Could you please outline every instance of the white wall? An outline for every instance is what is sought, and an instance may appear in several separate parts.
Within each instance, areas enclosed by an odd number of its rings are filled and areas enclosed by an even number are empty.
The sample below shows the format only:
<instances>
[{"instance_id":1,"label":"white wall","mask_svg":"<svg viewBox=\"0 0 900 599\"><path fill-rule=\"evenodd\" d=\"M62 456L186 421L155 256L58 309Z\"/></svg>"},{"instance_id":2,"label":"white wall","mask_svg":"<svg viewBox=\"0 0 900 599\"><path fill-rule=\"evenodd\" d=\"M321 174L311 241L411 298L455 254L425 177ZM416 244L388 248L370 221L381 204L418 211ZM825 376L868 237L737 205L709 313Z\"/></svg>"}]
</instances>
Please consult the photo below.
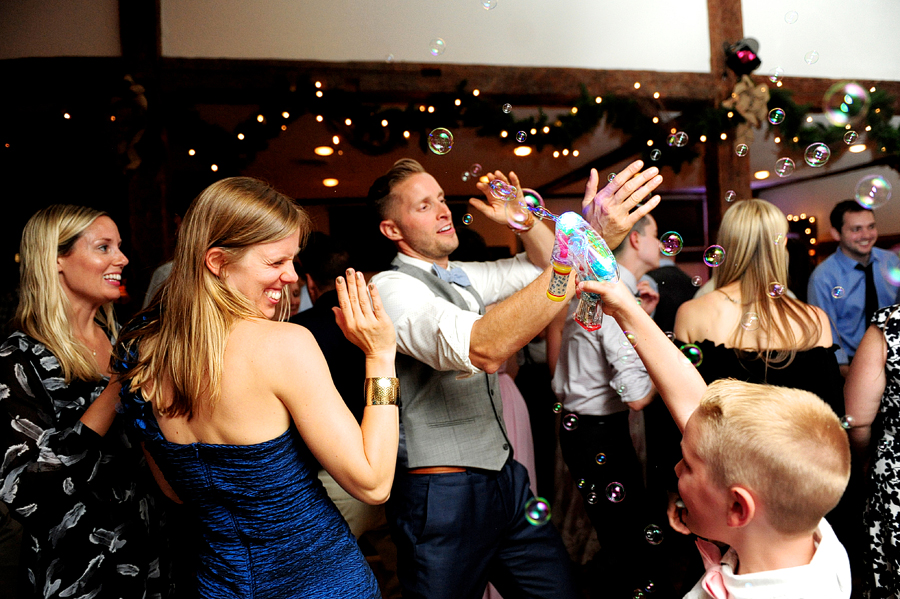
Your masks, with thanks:
<instances>
[{"instance_id":1,"label":"white wall","mask_svg":"<svg viewBox=\"0 0 900 599\"><path fill-rule=\"evenodd\" d=\"M87 56L121 56L117 0L0 0L0 59L31 57Z\"/></svg>"},{"instance_id":2,"label":"white wall","mask_svg":"<svg viewBox=\"0 0 900 599\"><path fill-rule=\"evenodd\" d=\"M480 0L335 0L328 2L285 0L250 2L243 0L162 0L163 55L178 57L213 57L342 61L382 61L391 53L397 61L475 64L708 72L710 60L706 0L632 0L628 2L605 0L579 0L555 3L545 0L498 0L495 9L485 11ZM445 54L434 58L429 52L429 41L441 37L446 43Z\"/></svg>"}]
</instances>

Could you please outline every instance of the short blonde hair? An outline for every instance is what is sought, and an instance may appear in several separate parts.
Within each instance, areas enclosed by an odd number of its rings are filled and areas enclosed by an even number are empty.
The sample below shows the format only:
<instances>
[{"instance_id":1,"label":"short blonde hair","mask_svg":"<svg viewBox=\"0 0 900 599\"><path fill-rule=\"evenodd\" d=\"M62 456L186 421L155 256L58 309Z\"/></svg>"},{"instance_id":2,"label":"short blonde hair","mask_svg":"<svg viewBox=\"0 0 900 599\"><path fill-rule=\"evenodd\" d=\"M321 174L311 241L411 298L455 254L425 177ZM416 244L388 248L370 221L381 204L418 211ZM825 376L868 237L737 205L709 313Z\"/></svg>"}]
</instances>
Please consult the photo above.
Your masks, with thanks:
<instances>
[{"instance_id":1,"label":"short blonde hair","mask_svg":"<svg viewBox=\"0 0 900 599\"><path fill-rule=\"evenodd\" d=\"M403 158L396 161L390 170L379 178L372 184L368 193L367 200L375 210L381 220L393 218L394 188L414 175L426 172L423 166L416 160L409 158Z\"/></svg>"},{"instance_id":2,"label":"short blonde hair","mask_svg":"<svg viewBox=\"0 0 900 599\"><path fill-rule=\"evenodd\" d=\"M70 253L87 228L106 213L89 207L57 204L41 209L29 219L23 230L20 246L20 271L19 302L13 323L16 328L43 344L58 360L67 384L74 380L97 381L103 378L92 358L92 353L83 342L76 338L70 324L70 302L60 282L57 259ZM115 334L115 319L111 301L97 310L96 321L110 334Z\"/></svg>"},{"instance_id":3,"label":"short blonde hair","mask_svg":"<svg viewBox=\"0 0 900 599\"><path fill-rule=\"evenodd\" d=\"M233 177L213 183L199 195L188 209L180 229L171 273L159 293L145 312L147 324L139 329L124 332L121 342L126 351L132 339L141 338L137 363L123 374L130 380L132 389L141 390L147 400L155 402L160 413L167 416L192 415L202 403L213 407L218 399L221 386L223 356L229 332L237 320L264 316L252 302L225 283L224 276L229 264L236 262L254 245L281 240L299 230L301 245L310 228L308 215L290 199L259 180L247 177ZM213 248L223 249L227 261L218 277L206 267L206 253ZM174 398L171 406L162 406L159 381L172 380ZM289 293L284 292L282 306L286 311L289 301Z\"/></svg>"},{"instance_id":4,"label":"short blonde hair","mask_svg":"<svg viewBox=\"0 0 900 599\"><path fill-rule=\"evenodd\" d=\"M837 505L849 480L851 456L847 435L834 411L816 395L802 390L741 382L733 379L721 379L709 386L692 418L698 418L697 456L708 466L713 482L724 490L735 485L745 486L761 497L769 520L776 529L785 534L799 534L814 530L822 518Z\"/></svg>"}]
</instances>

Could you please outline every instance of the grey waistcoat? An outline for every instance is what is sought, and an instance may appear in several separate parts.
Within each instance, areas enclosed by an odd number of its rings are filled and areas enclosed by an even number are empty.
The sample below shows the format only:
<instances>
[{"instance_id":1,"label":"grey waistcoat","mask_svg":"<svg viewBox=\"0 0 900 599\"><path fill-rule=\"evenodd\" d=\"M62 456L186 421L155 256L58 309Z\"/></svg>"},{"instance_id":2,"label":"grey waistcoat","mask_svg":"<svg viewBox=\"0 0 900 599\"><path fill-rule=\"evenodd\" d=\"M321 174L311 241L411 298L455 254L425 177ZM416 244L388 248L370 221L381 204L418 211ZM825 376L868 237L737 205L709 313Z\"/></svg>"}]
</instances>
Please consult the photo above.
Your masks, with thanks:
<instances>
[{"instance_id":1,"label":"grey waistcoat","mask_svg":"<svg viewBox=\"0 0 900 599\"><path fill-rule=\"evenodd\" d=\"M458 371L438 371L410 356L398 353L396 361L401 397L401 445L405 445L405 455L401 446L400 465L410 468L433 466L455 466L500 471L509 456L510 448L503 422L503 414L497 375L484 373L457 380ZM466 311L470 310L462 296L447 282L441 280L434 274L394 259L394 269L421 281L438 296ZM480 304L479 314L484 314L484 305L480 295L471 287L467 287Z\"/></svg>"}]
</instances>

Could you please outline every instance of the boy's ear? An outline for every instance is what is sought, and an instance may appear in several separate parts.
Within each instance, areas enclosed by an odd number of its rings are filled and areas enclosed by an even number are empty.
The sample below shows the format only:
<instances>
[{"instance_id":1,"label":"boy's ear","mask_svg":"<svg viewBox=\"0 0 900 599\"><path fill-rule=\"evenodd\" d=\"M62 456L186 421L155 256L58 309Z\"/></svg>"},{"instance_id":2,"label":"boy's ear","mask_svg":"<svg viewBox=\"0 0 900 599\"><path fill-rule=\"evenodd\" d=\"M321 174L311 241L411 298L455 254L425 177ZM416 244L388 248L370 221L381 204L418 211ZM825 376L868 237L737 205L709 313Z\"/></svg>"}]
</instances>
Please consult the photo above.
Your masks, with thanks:
<instances>
[{"instance_id":1,"label":"boy's ear","mask_svg":"<svg viewBox=\"0 0 900 599\"><path fill-rule=\"evenodd\" d=\"M729 489L731 504L729 507L727 518L727 525L730 527L743 527L750 523L754 518L757 507L755 498L749 490L740 486L734 486Z\"/></svg>"}]
</instances>

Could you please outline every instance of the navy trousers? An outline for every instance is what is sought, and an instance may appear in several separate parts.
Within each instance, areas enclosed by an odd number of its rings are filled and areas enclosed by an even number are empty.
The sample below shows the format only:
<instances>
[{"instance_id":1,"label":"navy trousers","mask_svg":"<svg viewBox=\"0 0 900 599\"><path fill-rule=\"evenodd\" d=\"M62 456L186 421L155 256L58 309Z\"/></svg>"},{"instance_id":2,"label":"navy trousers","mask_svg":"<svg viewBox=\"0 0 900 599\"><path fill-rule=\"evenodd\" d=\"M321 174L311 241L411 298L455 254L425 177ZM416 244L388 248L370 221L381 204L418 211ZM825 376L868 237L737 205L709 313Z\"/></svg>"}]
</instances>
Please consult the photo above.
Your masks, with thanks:
<instances>
[{"instance_id":1,"label":"navy trousers","mask_svg":"<svg viewBox=\"0 0 900 599\"><path fill-rule=\"evenodd\" d=\"M572 599L578 596L573 581L571 564L558 532L551 523L536 526L527 521L524 514L527 501L532 498L527 471L521 464L510 459L501 471L468 470L462 473L426 474L398 473L387 509L392 535L398 547L398 572L404 599L479 599L489 581L508 599L522 597L535 598Z\"/></svg>"}]
</instances>

